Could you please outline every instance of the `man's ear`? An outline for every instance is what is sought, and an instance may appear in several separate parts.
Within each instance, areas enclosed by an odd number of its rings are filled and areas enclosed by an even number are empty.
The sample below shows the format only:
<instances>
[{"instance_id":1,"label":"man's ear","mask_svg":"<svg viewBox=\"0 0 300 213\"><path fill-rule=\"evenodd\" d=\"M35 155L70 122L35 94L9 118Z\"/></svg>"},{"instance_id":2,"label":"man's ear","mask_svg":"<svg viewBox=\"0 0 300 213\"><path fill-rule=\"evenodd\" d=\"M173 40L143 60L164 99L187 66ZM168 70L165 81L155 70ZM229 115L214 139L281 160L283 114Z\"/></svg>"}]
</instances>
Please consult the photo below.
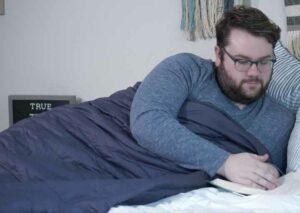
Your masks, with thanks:
<instances>
[{"instance_id":1,"label":"man's ear","mask_svg":"<svg viewBox=\"0 0 300 213\"><path fill-rule=\"evenodd\" d=\"M218 67L221 63L221 50L219 46L217 44L214 49L215 55L215 65Z\"/></svg>"}]
</instances>

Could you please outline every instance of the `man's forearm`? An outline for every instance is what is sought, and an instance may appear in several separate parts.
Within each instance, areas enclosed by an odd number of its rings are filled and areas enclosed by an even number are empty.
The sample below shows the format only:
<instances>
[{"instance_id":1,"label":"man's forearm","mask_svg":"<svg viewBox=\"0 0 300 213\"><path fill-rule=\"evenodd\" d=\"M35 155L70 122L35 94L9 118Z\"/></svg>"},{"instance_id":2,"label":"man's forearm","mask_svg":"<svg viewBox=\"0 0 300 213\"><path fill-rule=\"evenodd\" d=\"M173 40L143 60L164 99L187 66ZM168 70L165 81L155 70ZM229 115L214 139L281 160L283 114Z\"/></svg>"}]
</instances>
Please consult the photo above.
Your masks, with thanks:
<instances>
[{"instance_id":1,"label":"man's forearm","mask_svg":"<svg viewBox=\"0 0 300 213\"><path fill-rule=\"evenodd\" d=\"M195 134L182 125L175 119L171 118L163 113L153 111L145 113L136 120L134 122L131 129L134 136L140 145L151 151L160 155L161 156L174 161L184 167L191 169L203 169L211 176L215 175L220 166L222 165L229 155L229 153Z\"/></svg>"}]
</instances>

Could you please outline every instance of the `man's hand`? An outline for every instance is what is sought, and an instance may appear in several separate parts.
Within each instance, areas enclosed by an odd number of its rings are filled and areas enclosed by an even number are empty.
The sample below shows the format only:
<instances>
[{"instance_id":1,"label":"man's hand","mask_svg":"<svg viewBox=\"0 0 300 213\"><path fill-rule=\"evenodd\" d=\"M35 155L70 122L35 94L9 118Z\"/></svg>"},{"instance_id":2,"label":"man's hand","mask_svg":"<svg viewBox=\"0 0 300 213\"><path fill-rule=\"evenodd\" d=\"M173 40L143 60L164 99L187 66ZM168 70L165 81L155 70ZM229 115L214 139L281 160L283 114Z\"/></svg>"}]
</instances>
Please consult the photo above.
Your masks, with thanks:
<instances>
[{"instance_id":1,"label":"man's hand","mask_svg":"<svg viewBox=\"0 0 300 213\"><path fill-rule=\"evenodd\" d=\"M278 185L278 180L279 174L276 168L272 165L266 162L269 157L267 154L263 155L258 155L247 153L241 153L237 154L231 154L220 169L219 169L217 173L227 178L228 180L248 186L257 188L270 190L276 188Z\"/></svg>"}]
</instances>

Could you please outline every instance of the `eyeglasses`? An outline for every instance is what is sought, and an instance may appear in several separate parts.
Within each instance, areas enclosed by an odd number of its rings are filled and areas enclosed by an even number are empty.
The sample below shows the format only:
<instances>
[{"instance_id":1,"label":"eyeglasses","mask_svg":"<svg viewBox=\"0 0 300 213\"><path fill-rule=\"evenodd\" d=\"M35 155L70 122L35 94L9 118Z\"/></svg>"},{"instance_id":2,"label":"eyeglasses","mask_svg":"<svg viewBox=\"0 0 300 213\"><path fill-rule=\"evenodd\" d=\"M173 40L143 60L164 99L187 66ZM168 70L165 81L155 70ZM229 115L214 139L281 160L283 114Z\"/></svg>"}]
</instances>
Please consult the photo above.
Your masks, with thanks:
<instances>
[{"instance_id":1,"label":"eyeglasses","mask_svg":"<svg viewBox=\"0 0 300 213\"><path fill-rule=\"evenodd\" d=\"M253 61L245 59L236 58L227 52L225 48L222 48L222 49L230 58L234 63L236 70L240 72L245 72L249 70L254 63L260 72L268 72L272 71L274 63L276 62L276 60L275 58L271 59L266 59L255 61Z\"/></svg>"}]
</instances>

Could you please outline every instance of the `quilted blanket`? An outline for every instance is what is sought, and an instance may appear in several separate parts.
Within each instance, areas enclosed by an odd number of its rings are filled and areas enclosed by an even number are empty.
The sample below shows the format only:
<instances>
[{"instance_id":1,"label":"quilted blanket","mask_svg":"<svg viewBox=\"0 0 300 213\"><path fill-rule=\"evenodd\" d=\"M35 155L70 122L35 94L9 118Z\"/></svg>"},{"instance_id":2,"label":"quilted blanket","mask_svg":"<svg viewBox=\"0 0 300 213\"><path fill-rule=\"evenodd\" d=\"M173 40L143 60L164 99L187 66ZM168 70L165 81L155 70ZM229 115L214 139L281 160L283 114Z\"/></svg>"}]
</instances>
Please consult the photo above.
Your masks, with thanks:
<instances>
[{"instance_id":1,"label":"quilted blanket","mask_svg":"<svg viewBox=\"0 0 300 213\"><path fill-rule=\"evenodd\" d=\"M206 186L210 177L203 171L188 170L179 166L172 162L146 150L137 143L131 135L129 121L130 106L138 84L133 87L117 92L109 97L98 99L84 103L59 107L20 122L0 134L0 212L107 212L111 207L121 204L126 205L143 204L155 201L171 195ZM221 111L212 107L207 103L186 102L182 108L178 118L182 124L186 126L192 131L206 138L217 145L233 153L244 151L260 154L268 152L257 140Z\"/></svg>"}]
</instances>

